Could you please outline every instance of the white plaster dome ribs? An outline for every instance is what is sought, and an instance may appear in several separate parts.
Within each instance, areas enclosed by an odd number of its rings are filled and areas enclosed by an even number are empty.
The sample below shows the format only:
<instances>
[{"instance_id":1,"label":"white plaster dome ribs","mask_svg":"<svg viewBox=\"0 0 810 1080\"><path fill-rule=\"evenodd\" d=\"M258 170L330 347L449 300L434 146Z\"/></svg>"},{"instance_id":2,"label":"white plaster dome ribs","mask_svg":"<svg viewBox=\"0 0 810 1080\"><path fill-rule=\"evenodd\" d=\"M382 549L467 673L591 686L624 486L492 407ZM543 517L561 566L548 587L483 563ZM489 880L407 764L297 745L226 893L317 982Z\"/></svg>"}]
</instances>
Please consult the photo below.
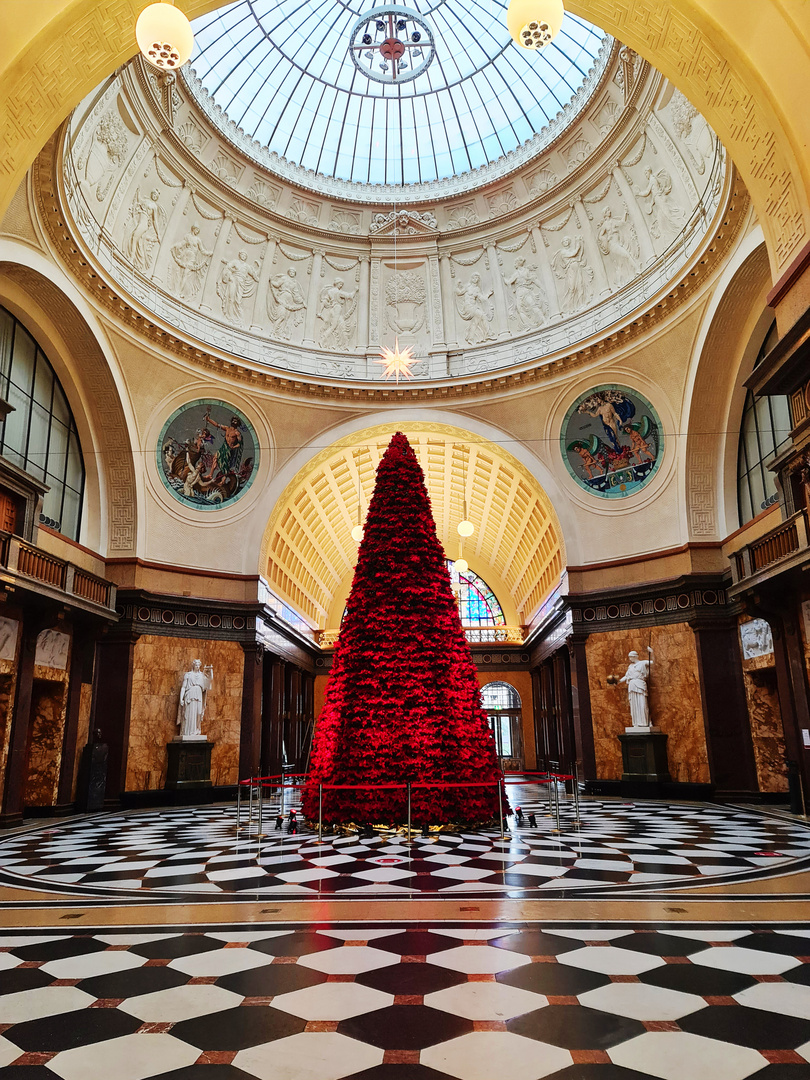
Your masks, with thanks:
<instances>
[{"instance_id":1,"label":"white plaster dome ribs","mask_svg":"<svg viewBox=\"0 0 810 1080\"><path fill-rule=\"evenodd\" d=\"M409 388L482 383L507 374L530 374L591 349L618 329L649 326L648 314L690 293L729 242L734 173L718 140L684 97L632 52L615 44L583 110L543 151L502 178L455 196L449 179L444 195L396 209L369 185L367 201L309 191L262 166L213 124L182 81L148 72L138 59L119 72L78 108L63 129L53 166L57 205L40 191L40 212L59 215L51 232L76 274L104 283L108 301L142 326L150 320L171 347L252 367L321 393L348 384L380 392L379 345L396 336L417 355Z\"/></svg>"}]
</instances>

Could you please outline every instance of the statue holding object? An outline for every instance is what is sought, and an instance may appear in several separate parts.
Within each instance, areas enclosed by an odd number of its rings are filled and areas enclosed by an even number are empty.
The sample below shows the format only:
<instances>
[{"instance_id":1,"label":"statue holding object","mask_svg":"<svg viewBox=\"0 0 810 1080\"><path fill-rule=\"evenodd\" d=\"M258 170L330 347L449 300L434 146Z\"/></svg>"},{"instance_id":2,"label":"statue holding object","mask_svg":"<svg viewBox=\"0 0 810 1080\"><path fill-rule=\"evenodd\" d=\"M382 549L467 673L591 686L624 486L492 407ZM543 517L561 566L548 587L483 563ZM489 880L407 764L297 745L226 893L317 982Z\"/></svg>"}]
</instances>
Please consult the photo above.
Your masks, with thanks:
<instances>
[{"instance_id":1,"label":"statue holding object","mask_svg":"<svg viewBox=\"0 0 810 1080\"><path fill-rule=\"evenodd\" d=\"M629 664L625 673L618 681L626 684L628 693L632 727L626 730L630 732L641 730L650 732L651 726L648 697L648 684L654 659L653 650L649 645L647 651L649 656L648 660L639 660L637 651L633 650L628 654Z\"/></svg>"},{"instance_id":2,"label":"statue holding object","mask_svg":"<svg viewBox=\"0 0 810 1080\"><path fill-rule=\"evenodd\" d=\"M213 667L207 664L203 670L200 659L194 659L190 670L185 673L180 693L177 722L181 729L179 740L205 740L205 736L201 734L201 723L205 710L207 692L211 689L213 682Z\"/></svg>"}]
</instances>

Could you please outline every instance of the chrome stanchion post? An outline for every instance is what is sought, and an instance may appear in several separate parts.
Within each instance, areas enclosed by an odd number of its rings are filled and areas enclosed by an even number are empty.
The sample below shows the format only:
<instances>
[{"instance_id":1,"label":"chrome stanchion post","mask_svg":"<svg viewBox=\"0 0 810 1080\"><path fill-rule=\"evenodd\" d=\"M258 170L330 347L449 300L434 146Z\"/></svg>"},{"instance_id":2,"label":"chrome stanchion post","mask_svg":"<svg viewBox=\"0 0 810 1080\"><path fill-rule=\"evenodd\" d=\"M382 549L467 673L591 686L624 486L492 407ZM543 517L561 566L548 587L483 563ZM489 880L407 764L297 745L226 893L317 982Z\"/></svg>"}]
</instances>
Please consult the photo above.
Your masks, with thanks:
<instances>
[{"instance_id":1,"label":"chrome stanchion post","mask_svg":"<svg viewBox=\"0 0 810 1080\"><path fill-rule=\"evenodd\" d=\"M322 841L322 822L323 800L323 786L322 782L319 782L319 809L318 832L318 837L319 845Z\"/></svg>"},{"instance_id":2,"label":"chrome stanchion post","mask_svg":"<svg viewBox=\"0 0 810 1080\"><path fill-rule=\"evenodd\" d=\"M498 785L498 794L499 816L501 839L505 839L503 816L502 793L502 780L499 778Z\"/></svg>"},{"instance_id":3,"label":"chrome stanchion post","mask_svg":"<svg viewBox=\"0 0 810 1080\"><path fill-rule=\"evenodd\" d=\"M552 831L559 834L561 832L560 821L560 799L558 782L555 777L554 786L554 798L555 814L556 828Z\"/></svg>"},{"instance_id":4,"label":"chrome stanchion post","mask_svg":"<svg viewBox=\"0 0 810 1080\"><path fill-rule=\"evenodd\" d=\"M547 771L546 776L548 803L548 811L547 816L551 817L553 816L552 803L552 780L550 772Z\"/></svg>"},{"instance_id":5,"label":"chrome stanchion post","mask_svg":"<svg viewBox=\"0 0 810 1080\"><path fill-rule=\"evenodd\" d=\"M407 843L410 849L411 841L411 831L412 809L412 786L410 780L407 783Z\"/></svg>"},{"instance_id":6,"label":"chrome stanchion post","mask_svg":"<svg viewBox=\"0 0 810 1080\"><path fill-rule=\"evenodd\" d=\"M574 805L574 824L578 825L581 824L579 799L578 780L578 763L574 760L573 767L573 783Z\"/></svg>"},{"instance_id":7,"label":"chrome stanchion post","mask_svg":"<svg viewBox=\"0 0 810 1080\"><path fill-rule=\"evenodd\" d=\"M240 781L237 781L237 832L241 827L241 799L242 785Z\"/></svg>"},{"instance_id":8,"label":"chrome stanchion post","mask_svg":"<svg viewBox=\"0 0 810 1080\"><path fill-rule=\"evenodd\" d=\"M258 829L257 836L261 836L263 824L263 801L264 783L262 778L259 778L258 789Z\"/></svg>"}]
</instances>

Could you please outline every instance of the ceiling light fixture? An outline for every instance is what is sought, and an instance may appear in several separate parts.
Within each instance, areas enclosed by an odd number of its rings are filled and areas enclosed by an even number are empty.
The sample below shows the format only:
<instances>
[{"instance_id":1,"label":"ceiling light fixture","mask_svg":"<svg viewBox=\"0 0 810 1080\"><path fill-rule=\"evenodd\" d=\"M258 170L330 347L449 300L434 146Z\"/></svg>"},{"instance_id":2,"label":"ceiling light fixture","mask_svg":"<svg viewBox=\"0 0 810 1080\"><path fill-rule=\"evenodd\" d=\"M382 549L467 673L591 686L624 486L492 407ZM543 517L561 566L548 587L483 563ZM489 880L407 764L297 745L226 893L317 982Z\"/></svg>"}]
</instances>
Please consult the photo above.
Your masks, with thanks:
<instances>
[{"instance_id":1,"label":"ceiling light fixture","mask_svg":"<svg viewBox=\"0 0 810 1080\"><path fill-rule=\"evenodd\" d=\"M145 7L136 21L135 35L138 46L145 60L152 66L160 70L169 71L175 70L190 59L193 48L194 38L191 24L185 15L171 3L160 1Z\"/></svg>"},{"instance_id":2,"label":"ceiling light fixture","mask_svg":"<svg viewBox=\"0 0 810 1080\"><path fill-rule=\"evenodd\" d=\"M524 50L537 50L546 47L560 31L565 13L562 0L510 0L507 12L507 27L515 43Z\"/></svg>"}]
</instances>

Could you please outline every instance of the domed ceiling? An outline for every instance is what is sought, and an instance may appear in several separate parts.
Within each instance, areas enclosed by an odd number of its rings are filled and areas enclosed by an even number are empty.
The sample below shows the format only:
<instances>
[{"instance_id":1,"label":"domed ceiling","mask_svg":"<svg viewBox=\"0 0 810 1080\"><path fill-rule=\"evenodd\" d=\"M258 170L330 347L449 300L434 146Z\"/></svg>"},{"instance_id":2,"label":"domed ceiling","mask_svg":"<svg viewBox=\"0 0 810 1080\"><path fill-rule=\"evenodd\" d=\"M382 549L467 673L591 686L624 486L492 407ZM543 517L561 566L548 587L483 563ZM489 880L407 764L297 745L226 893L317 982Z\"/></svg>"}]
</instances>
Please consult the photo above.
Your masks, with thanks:
<instances>
[{"instance_id":1,"label":"domed ceiling","mask_svg":"<svg viewBox=\"0 0 810 1080\"><path fill-rule=\"evenodd\" d=\"M611 39L593 26L568 14L555 41L544 50L530 54L515 47L506 28L505 6L497 0L414 0L413 6L394 8L355 0L325 3L321 0L241 0L195 22L195 49L187 82L204 102L207 95L220 110L212 113L227 136L236 127L270 153L315 174L361 184L411 185L471 173L525 146L525 159L540 152L585 103L609 59ZM385 49L385 41L401 41L400 58Z\"/></svg>"}]
</instances>

